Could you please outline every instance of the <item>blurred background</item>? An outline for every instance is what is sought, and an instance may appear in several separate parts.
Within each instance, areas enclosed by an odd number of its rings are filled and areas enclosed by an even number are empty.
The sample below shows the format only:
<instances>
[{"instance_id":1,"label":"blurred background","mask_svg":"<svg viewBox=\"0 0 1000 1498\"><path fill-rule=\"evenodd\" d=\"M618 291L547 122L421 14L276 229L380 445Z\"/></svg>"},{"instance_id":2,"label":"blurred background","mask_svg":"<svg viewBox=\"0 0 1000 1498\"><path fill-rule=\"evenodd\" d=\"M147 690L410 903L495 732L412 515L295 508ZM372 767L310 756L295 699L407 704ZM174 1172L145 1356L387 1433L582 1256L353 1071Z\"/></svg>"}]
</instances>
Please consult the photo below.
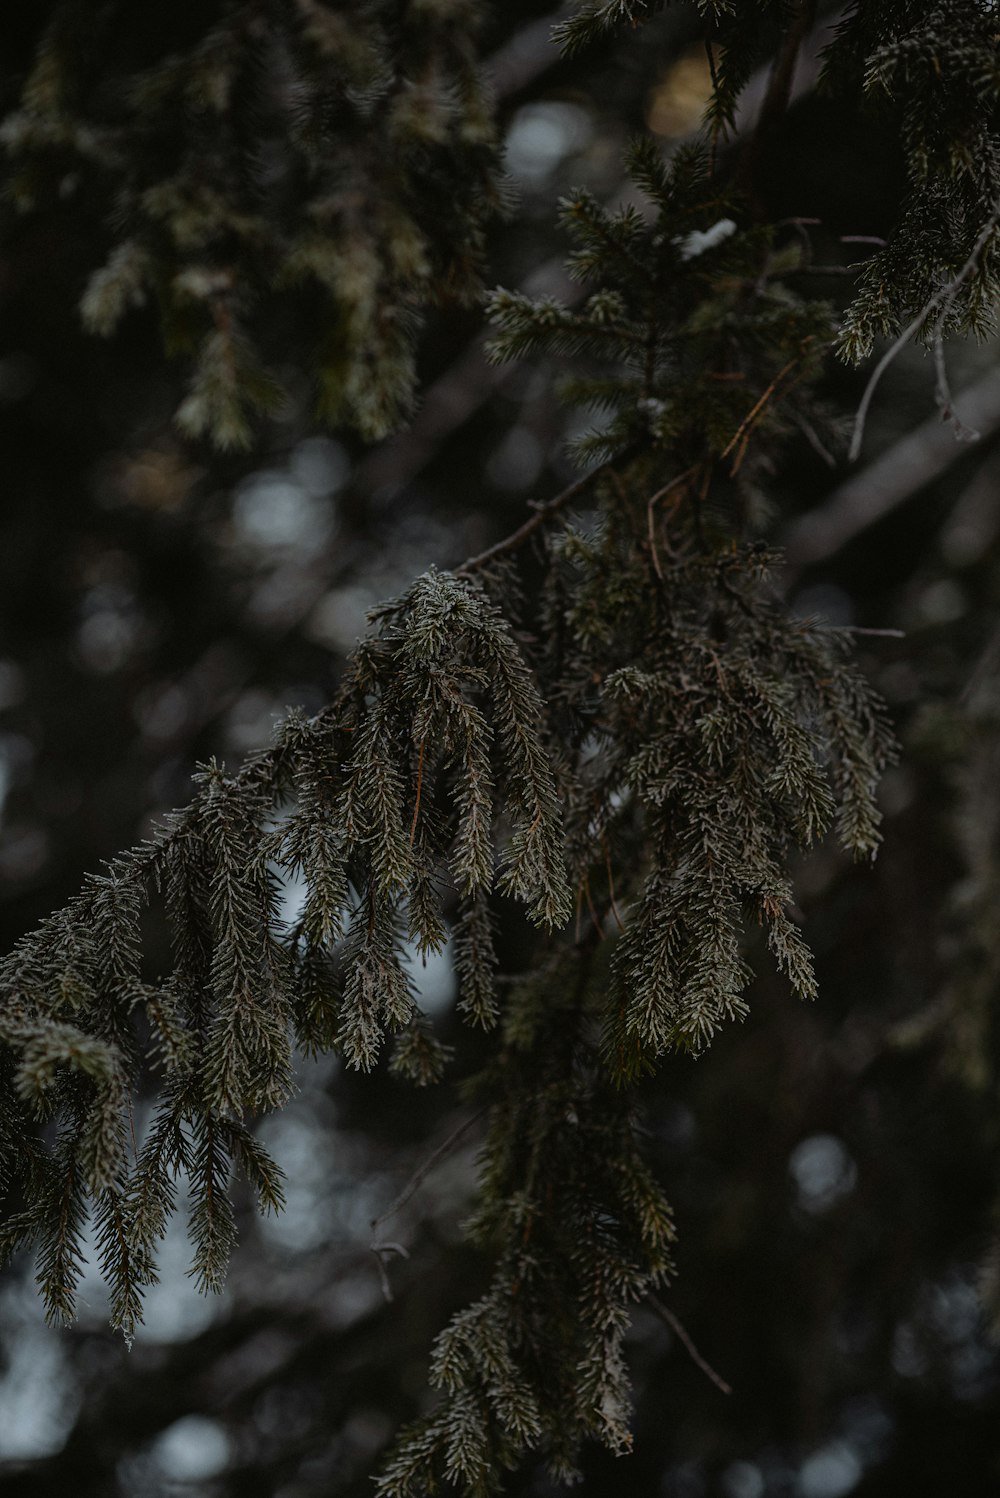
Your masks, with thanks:
<instances>
[{"instance_id":1,"label":"blurred background","mask_svg":"<svg viewBox=\"0 0 1000 1498\"><path fill-rule=\"evenodd\" d=\"M935 1498L1000 1492L1000 1368L989 1309L1000 1302L997 1224L1000 754L997 749L1000 564L1000 372L995 345L948 351L958 413L980 440L960 442L935 409L932 361L915 349L898 358L878 391L856 468L805 433L774 482L774 534L788 545L787 592L795 609L875 633L857 636L865 668L889 702L905 751L884 782L885 846L875 867L854 867L826 846L801 864L800 899L820 978L820 1002L801 1007L771 975L757 981L747 1024L723 1034L703 1060L672 1059L644 1097L647 1150L677 1211L679 1274L668 1305L732 1393L724 1394L665 1325L640 1308L630 1342L636 1390L635 1455L623 1462L592 1452L582 1492L676 1498ZM287 705L322 706L370 609L431 564L452 566L519 524L529 500L554 494L572 475L564 447L584 419L555 402L550 368L486 366L478 311L438 313L421 348L424 402L411 428L374 448L316 427L305 397L268 426L253 456L222 458L172 429L180 376L161 359L153 315L136 311L110 343L80 333L75 304L100 251L72 203L19 220L6 210L0 265L0 801L0 942L4 950L187 793L194 764L214 753L231 767L267 741ZM182 1213L164 1247L161 1279L132 1350L108 1332L99 1277L88 1274L74 1330L46 1329L26 1262L0 1282L0 1490L11 1498L347 1498L367 1492L379 1451L424 1397L428 1345L448 1314L479 1289L486 1269L461 1238L476 1166L477 1128L470 1128L380 1232L407 1250L390 1262L391 1304L384 1296L369 1226L466 1116L450 1084L420 1095L382 1071L358 1080L331 1058L301 1066L297 1099L260 1131L288 1175L288 1211L259 1220L241 1203L241 1242L224 1296L203 1299L190 1283ZM547 39L553 16L536 3L496 7L485 37L517 206L491 238L486 282L568 294L554 204L571 184L620 200L622 143L647 128L668 148L697 128L710 83L693 8L679 7L605 48L563 64ZM794 105L761 164L759 187L769 213L812 245L812 289L844 304L864 242L890 225L904 184L889 127L814 94L815 44L800 64ZM9 108L37 36L38 19L9 20L1 106ZM415 974L424 1003L448 1038L454 992L447 955ZM867 375L831 366L825 394L847 429ZM555 1491L530 1464L509 1485L515 1495ZM517 927L503 933L514 966Z\"/></svg>"}]
</instances>

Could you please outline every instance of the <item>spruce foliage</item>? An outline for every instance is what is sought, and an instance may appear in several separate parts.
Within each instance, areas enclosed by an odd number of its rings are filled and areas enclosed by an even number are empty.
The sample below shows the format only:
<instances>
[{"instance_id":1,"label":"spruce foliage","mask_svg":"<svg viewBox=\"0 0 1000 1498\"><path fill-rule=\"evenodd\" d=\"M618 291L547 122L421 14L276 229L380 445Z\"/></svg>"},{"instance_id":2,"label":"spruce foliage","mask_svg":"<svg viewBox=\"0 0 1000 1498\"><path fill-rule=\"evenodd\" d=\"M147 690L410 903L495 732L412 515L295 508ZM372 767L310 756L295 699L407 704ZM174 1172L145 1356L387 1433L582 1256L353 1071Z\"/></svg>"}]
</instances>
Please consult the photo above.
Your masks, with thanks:
<instances>
[{"instance_id":1,"label":"spruce foliage","mask_svg":"<svg viewBox=\"0 0 1000 1498\"><path fill-rule=\"evenodd\" d=\"M154 1271L151 1254L174 1202L176 1172L186 1170L191 1183L194 1271L205 1288L220 1287L235 1235L227 1186L234 1166L242 1169L265 1211L281 1205L281 1173L245 1127L244 1117L279 1107L290 1095L292 1047L338 1050L352 1068L370 1070L388 1036L396 1038L392 1068L422 1084L439 1078L445 1056L419 1014L401 957L405 931L423 951L439 949L446 937L439 885L448 872L461 900L469 1013L480 1024L494 1020L489 919L478 902L497 885L544 928L565 923L572 906L563 866L559 806L536 687L504 621L476 584L430 573L378 614L378 633L359 649L337 701L317 719L288 718L272 751L254 758L234 778L212 763L198 775L195 799L150 844L122 857L9 956L3 970L2 1039L17 1058L8 1099L9 1169L27 1185L29 1205L5 1227L5 1251L39 1242L39 1281L51 1317L70 1320L87 1199L112 1217L101 1238L116 1324L132 1334L141 1289ZM141 1064L140 1015L163 1082L159 1110L139 1155L130 1154L131 1099ZM175 962L171 974L151 985L140 976L140 918L150 899L160 899L173 939ZM308 886L301 912L288 928L277 915L280 880L296 873ZM57 1119L60 1134L51 1156L39 1154L29 1121Z\"/></svg>"},{"instance_id":2,"label":"spruce foliage","mask_svg":"<svg viewBox=\"0 0 1000 1498\"><path fill-rule=\"evenodd\" d=\"M876 337L897 334L913 321L921 338L930 345L952 331L985 336L995 329L995 308L1000 285L997 226L1000 215L1000 59L996 50L1000 10L994 3L969 4L959 0L940 0L936 3L858 6L843 23L828 51L825 79L832 88L859 81L871 104L895 114L907 168L908 188L893 238L865 266L858 293L840 333L840 350L854 360L869 356Z\"/></svg>"},{"instance_id":3,"label":"spruce foliage","mask_svg":"<svg viewBox=\"0 0 1000 1498\"><path fill-rule=\"evenodd\" d=\"M994 310L1000 288L996 226L1000 215L998 104L1000 85L997 39L1000 11L993 0L896 0L886 4L857 0L839 17L825 50L821 86L833 93L855 92L872 108L892 115L907 166L908 188L891 240L864 265L857 293L837 335L840 352L854 363L871 356L877 338L898 334L908 327L929 344L952 332L985 336L994 330ZM727 0L698 0L712 59L714 87L706 118L715 133L731 130L738 101L753 71L776 53L776 80L822 9L812 0L764 0L740 5ZM622 25L637 27L663 9L662 0L608 0L586 7L556 28L556 36L570 54L600 42Z\"/></svg>"},{"instance_id":4,"label":"spruce foliage","mask_svg":"<svg viewBox=\"0 0 1000 1498\"><path fill-rule=\"evenodd\" d=\"M636 1087L673 1051L703 1052L721 1025L744 1016L759 934L796 995L815 996L812 962L793 916L792 856L832 830L854 857L871 859L879 843L876 782L895 750L883 708L850 659L850 634L788 613L773 579L781 560L764 544L767 482L790 434L824 423L815 382L835 345L857 358L921 309L923 334L984 328L995 289L992 234L996 77L993 6L854 6L828 53L829 86L863 85L896 100L913 187L894 241L871 262L847 319L799 292L802 248L757 218L734 173L701 144L666 160L647 138L630 146L627 167L646 204L608 211L582 190L561 204L582 303L494 291L492 357L566 360L565 399L599 413L577 450L586 473L513 537L452 573L429 572L374 614L333 702L314 719L291 713L270 748L231 776L213 762L199 771L193 799L150 843L119 858L11 953L0 970L4 1165L21 1205L3 1229L6 1253L31 1244L49 1317L71 1320L88 1213L92 1212L115 1325L132 1335L182 1174L189 1184L194 1273L203 1289L219 1288L236 1237L229 1183L241 1171L265 1212L281 1207L281 1170L254 1138L251 1120L289 1098L295 1052L334 1051L361 1073L381 1063L420 1086L440 1081L452 1059L417 1006L403 954L453 948L462 1020L494 1035L490 1061L465 1087L488 1111L471 1237L492 1264L487 1290L440 1333L430 1363L439 1403L400 1437L379 1481L384 1498L437 1492L442 1480L474 1498L493 1493L527 1450L540 1450L558 1480L574 1478L583 1440L629 1449L629 1387L622 1342L633 1306L668 1280L674 1231L669 1205L641 1153ZM245 316L284 277L305 276L325 292L330 342L315 364L331 417L349 413L369 435L386 430L410 400L413 310L445 287L470 288L484 211L495 205L494 159L467 42L475 6L445 3L354 7L294 6L226 6L140 66L126 29L105 91L96 44L68 62L86 7L62 7L6 137L26 205L69 156L121 174L115 213L125 233L83 299L89 326L108 333L130 304L155 291L170 345L194 354L194 379L179 420L225 445L244 441L274 393ZM784 6L702 5L721 58L708 122L719 135L752 67L793 31ZM245 139L248 114L279 61L281 100L269 99L265 141L287 132L274 220ZM537 929L531 963L499 984L494 939L498 898L517 901ZM515 631L506 616L510 557L530 535L542 539L537 603ZM560 32L572 50L658 8L621 2L585 9ZM160 907L174 943L171 971L153 978L142 959L141 921L150 902ZM136 1142L132 1101L153 1065L157 1108ZM301 906L283 922L280 891L290 878L304 883ZM972 70L970 93L957 112L947 102Z\"/></svg>"},{"instance_id":5,"label":"spruce foliage","mask_svg":"<svg viewBox=\"0 0 1000 1498\"><path fill-rule=\"evenodd\" d=\"M23 213L54 197L76 196L113 227L107 261L94 269L80 304L84 324L100 336L110 336L131 308L151 302L159 312L164 348L188 361L190 383L176 414L182 431L228 449L249 446L257 418L280 410L286 398L278 366L308 367L321 417L332 423L350 421L368 438L380 437L408 414L414 396L414 344L422 309L438 299L476 295L484 225L500 206L493 121L476 71L475 34L481 11L475 0L331 5L319 0L228 0L147 15L130 4L63 0L45 30L18 109L2 125L8 161L7 195ZM275 341L276 302L295 296L300 304L290 337Z\"/></svg>"}]
</instances>

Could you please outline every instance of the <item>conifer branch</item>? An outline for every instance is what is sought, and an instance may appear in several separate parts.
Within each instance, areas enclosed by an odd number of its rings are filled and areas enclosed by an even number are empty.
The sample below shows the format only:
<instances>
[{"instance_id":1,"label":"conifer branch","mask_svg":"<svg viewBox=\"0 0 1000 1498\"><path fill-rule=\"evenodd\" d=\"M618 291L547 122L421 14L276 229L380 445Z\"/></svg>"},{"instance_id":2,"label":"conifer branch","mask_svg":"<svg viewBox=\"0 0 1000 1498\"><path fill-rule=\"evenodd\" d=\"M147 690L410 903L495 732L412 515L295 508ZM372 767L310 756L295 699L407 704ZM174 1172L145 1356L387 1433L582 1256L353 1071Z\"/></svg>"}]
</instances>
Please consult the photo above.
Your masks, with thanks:
<instances>
[{"instance_id":1,"label":"conifer branch","mask_svg":"<svg viewBox=\"0 0 1000 1498\"><path fill-rule=\"evenodd\" d=\"M935 327L939 330L945 323L959 290L972 275L986 246L996 232L1000 218L1000 201L998 199L980 230L968 256L957 274L937 289L880 358L868 381L857 411L848 456L851 462L855 462L860 454L868 411L877 388L884 374L905 346L927 326L936 313Z\"/></svg>"},{"instance_id":2,"label":"conifer branch","mask_svg":"<svg viewBox=\"0 0 1000 1498\"><path fill-rule=\"evenodd\" d=\"M500 558L516 551L537 531L554 517L588 490L596 481L608 473L612 467L611 462L604 462L568 486L556 496L538 506L533 515L512 533L462 564L455 572L458 577L471 576L487 567Z\"/></svg>"},{"instance_id":3,"label":"conifer branch","mask_svg":"<svg viewBox=\"0 0 1000 1498\"><path fill-rule=\"evenodd\" d=\"M39 1245L39 1281L52 1315L71 1318L88 1203L98 1206L99 1246L117 1324L132 1332L182 1171L188 1175L198 1285L218 1289L235 1239L231 1178L241 1169L265 1212L281 1206L281 1173L248 1130L251 1118L283 1104L292 1085L292 1051L334 1051L360 1073L380 1066L420 1087L437 1083L455 1057L420 1010L406 952L453 951L459 1014L488 1058L468 1091L482 1106L439 1145L370 1228L383 1291L392 1299L386 1260L407 1250L377 1234L481 1116L488 1115L471 1237L491 1263L485 1293L451 1319L432 1349L431 1380L444 1396L389 1455L379 1492L413 1498L446 1482L477 1498L537 1448L559 1480L575 1476L585 1439L628 1450L630 1393L623 1344L632 1309L646 1298L717 1387L730 1392L656 1293L671 1276L672 1213L640 1150L634 1086L679 1049L697 1053L749 1009L748 924L795 995L816 995L812 958L796 922L793 855L832 830L855 857L872 858L880 840L877 781L896 751L885 711L848 657L849 632L789 616L771 590L776 563L741 517L790 434L820 420L815 384L831 311L789 285L779 228L746 222L745 202L701 143L665 156L648 138L629 147L629 169L649 208L607 211L581 190L563 204L580 296L494 295L498 358L540 353L572 360L571 396L599 413L577 450L592 467L509 534L451 574L429 571L376 612L330 706L311 720L292 713L273 746L231 777L213 762L199 772L191 806L23 941L2 967L0 1033L11 1078L10 1167L29 1205L6 1230L4 1246ZM339 353L319 360L327 415L386 431L411 399L415 309L446 290L474 290L482 226L497 206L495 146L479 109L465 8L426 7L420 68L392 43L395 12L367 6L349 55L332 7L303 4L309 27L286 34L290 80L312 81L305 110L318 145L289 138L304 176L324 189L286 242L273 243L268 215L227 195L239 161L229 68L244 42L235 32L215 83L221 160L205 164L222 202L206 201L197 169L171 195L138 141L129 233L86 293L89 323L106 333L155 283L197 310L192 387L180 413L188 429L236 445L278 397L246 319L270 255L333 308ZM394 178L382 180L376 150L358 179L383 233L366 240L356 204L345 232L338 174L327 174L324 107L331 65L358 141L394 120ZM537 588L513 627L479 578L587 494L588 523L545 535ZM763 51L744 8L710 4L719 39L711 121L727 123ZM980 319L996 213L957 277L910 302L934 328ZM742 171L787 107L815 6L803 0L786 26ZM562 28L569 50L646 19L655 2L596 0ZM512 982L497 980L496 902L507 895L538 929ZM174 961L156 984L142 973L141 919L160 900ZM131 1096L147 1079L146 1024L159 1073L157 1111L137 1151L127 1147ZM864 300L844 339L856 352L921 280L902 277L885 308ZM167 126L187 85L165 62L147 103L154 134ZM900 26L869 60L872 84L887 85L911 41ZM914 115L906 155L917 177L935 157ZM305 892L288 930L279 918L280 881L294 875ZM968 222L967 201L942 189L952 224ZM431 159L439 221L428 221L423 190ZM658 545L656 506L670 495L669 540ZM766 6L760 32L770 47L783 7ZM185 246L198 237L220 252L195 265ZM959 163L984 127L974 121L952 152ZM47 1154L34 1134L52 1120L55 1145ZM35 88L20 129L37 126ZM410 85L440 75L442 93Z\"/></svg>"}]
</instances>

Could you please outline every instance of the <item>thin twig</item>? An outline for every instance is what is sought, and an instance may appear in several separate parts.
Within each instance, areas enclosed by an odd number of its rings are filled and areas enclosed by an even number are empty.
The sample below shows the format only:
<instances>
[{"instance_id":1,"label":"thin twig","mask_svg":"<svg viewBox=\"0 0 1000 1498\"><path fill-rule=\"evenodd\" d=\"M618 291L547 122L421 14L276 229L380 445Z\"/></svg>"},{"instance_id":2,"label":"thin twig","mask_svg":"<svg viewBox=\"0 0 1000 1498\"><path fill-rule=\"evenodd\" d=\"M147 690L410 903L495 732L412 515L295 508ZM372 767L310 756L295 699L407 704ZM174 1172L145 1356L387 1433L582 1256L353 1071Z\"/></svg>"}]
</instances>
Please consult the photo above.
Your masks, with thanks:
<instances>
[{"instance_id":1,"label":"thin twig","mask_svg":"<svg viewBox=\"0 0 1000 1498\"><path fill-rule=\"evenodd\" d=\"M375 1256L378 1267L382 1293L386 1303L392 1304L394 1297L387 1270L386 1257L389 1253L394 1253L406 1259L410 1257L408 1250L401 1244L397 1242L373 1242L370 1247Z\"/></svg>"},{"instance_id":2,"label":"thin twig","mask_svg":"<svg viewBox=\"0 0 1000 1498\"><path fill-rule=\"evenodd\" d=\"M647 507L647 522L648 536L653 566L659 580L663 582L664 576L657 549L655 535L653 504L651 500Z\"/></svg>"},{"instance_id":3,"label":"thin twig","mask_svg":"<svg viewBox=\"0 0 1000 1498\"><path fill-rule=\"evenodd\" d=\"M808 443L827 466L832 469L837 469L837 460L824 444L813 426L800 412L792 411L791 416L794 423L804 435Z\"/></svg>"},{"instance_id":4,"label":"thin twig","mask_svg":"<svg viewBox=\"0 0 1000 1498\"><path fill-rule=\"evenodd\" d=\"M535 513L514 532L476 556L466 561L455 573L459 577L468 576L480 570L498 558L517 550L533 533L585 491L595 481L611 469L611 462L606 462L582 477L546 503L539 506Z\"/></svg>"},{"instance_id":5,"label":"thin twig","mask_svg":"<svg viewBox=\"0 0 1000 1498\"><path fill-rule=\"evenodd\" d=\"M133 1156L136 1161L138 1158L138 1152L135 1127L133 1104L131 1094L127 1096L127 1111Z\"/></svg>"},{"instance_id":6,"label":"thin twig","mask_svg":"<svg viewBox=\"0 0 1000 1498\"><path fill-rule=\"evenodd\" d=\"M409 1252L403 1244L393 1240L374 1242L370 1245L372 1251L380 1255L395 1254L406 1259L410 1258Z\"/></svg>"},{"instance_id":7,"label":"thin twig","mask_svg":"<svg viewBox=\"0 0 1000 1498\"><path fill-rule=\"evenodd\" d=\"M652 509L656 504L693 475L698 465L693 465L680 474L676 476L652 495L648 502L648 508Z\"/></svg>"},{"instance_id":8,"label":"thin twig","mask_svg":"<svg viewBox=\"0 0 1000 1498\"><path fill-rule=\"evenodd\" d=\"M602 836L602 841L609 887L609 894L610 908L620 933L624 933L625 927L617 907L615 889L609 845L606 836Z\"/></svg>"},{"instance_id":9,"label":"thin twig","mask_svg":"<svg viewBox=\"0 0 1000 1498\"><path fill-rule=\"evenodd\" d=\"M785 586L791 586L803 569L829 560L859 536L920 493L967 454L968 448L956 442L935 414L904 435L862 469L856 470L820 505L790 524L782 538L787 561ZM1000 371L993 367L975 383L958 392L958 399L967 420L986 437L1000 428Z\"/></svg>"},{"instance_id":10,"label":"thin twig","mask_svg":"<svg viewBox=\"0 0 1000 1498\"><path fill-rule=\"evenodd\" d=\"M704 508L711 485L714 471L714 462L710 460L704 464L704 471L698 495L697 502L693 508L694 526L698 544L704 549L706 543L703 514Z\"/></svg>"},{"instance_id":11,"label":"thin twig","mask_svg":"<svg viewBox=\"0 0 1000 1498\"><path fill-rule=\"evenodd\" d=\"M689 1334L677 1316L654 1294L650 1294L647 1298L649 1305L680 1341L697 1367L726 1395L731 1395L733 1391L731 1386L718 1374L699 1352Z\"/></svg>"},{"instance_id":12,"label":"thin twig","mask_svg":"<svg viewBox=\"0 0 1000 1498\"><path fill-rule=\"evenodd\" d=\"M967 442L979 441L980 433L964 423L955 410L953 397L947 370L943 336L939 328L933 341L933 352L936 375L936 400L942 421L949 421L956 440Z\"/></svg>"},{"instance_id":13,"label":"thin twig","mask_svg":"<svg viewBox=\"0 0 1000 1498\"><path fill-rule=\"evenodd\" d=\"M856 274L864 264L864 261L846 265L830 264L814 264L805 265L783 272L783 276L798 275L831 276L848 276Z\"/></svg>"},{"instance_id":14,"label":"thin twig","mask_svg":"<svg viewBox=\"0 0 1000 1498\"><path fill-rule=\"evenodd\" d=\"M425 745L425 737L420 739L417 779L417 783L414 810L409 839L411 849L414 843L420 805L424 767Z\"/></svg>"},{"instance_id":15,"label":"thin twig","mask_svg":"<svg viewBox=\"0 0 1000 1498\"><path fill-rule=\"evenodd\" d=\"M384 1299L387 1304L391 1304L394 1298L385 1263L381 1255L377 1253L375 1256L379 1274L381 1291Z\"/></svg>"},{"instance_id":16,"label":"thin twig","mask_svg":"<svg viewBox=\"0 0 1000 1498\"><path fill-rule=\"evenodd\" d=\"M373 1237L381 1225L399 1212L409 1201L433 1170L451 1151L461 1139L483 1116L486 1110L484 1106L458 1126L413 1174L407 1184L385 1211L371 1221ZM373 1241L372 1248L377 1248Z\"/></svg>"},{"instance_id":17,"label":"thin twig","mask_svg":"<svg viewBox=\"0 0 1000 1498\"><path fill-rule=\"evenodd\" d=\"M583 883L583 887L588 908L593 924L595 930L600 938L604 938L604 932L602 924L594 906L590 889L589 877L585 877Z\"/></svg>"},{"instance_id":18,"label":"thin twig","mask_svg":"<svg viewBox=\"0 0 1000 1498\"><path fill-rule=\"evenodd\" d=\"M662 499L682 485L695 474L698 465L692 465L653 494L647 502L647 528L654 568L661 584L664 580L655 537L654 510L656 506ZM664 540L665 548L671 556L676 558L676 551ZM682 496L673 502L673 510ZM616 474L616 481L621 489L620 481Z\"/></svg>"},{"instance_id":19,"label":"thin twig","mask_svg":"<svg viewBox=\"0 0 1000 1498\"><path fill-rule=\"evenodd\" d=\"M804 355L805 345L812 340L807 338L803 343L803 347L776 375L740 424L720 456L724 460L744 435L748 436L757 418L774 394L783 378L800 362ZM745 450L745 445L734 461L733 472L738 468Z\"/></svg>"},{"instance_id":20,"label":"thin twig","mask_svg":"<svg viewBox=\"0 0 1000 1498\"><path fill-rule=\"evenodd\" d=\"M916 316L883 354L869 380L858 408L849 454L849 461L855 461L860 453L868 411L876 389L883 375L902 350L926 323L933 313L938 312L938 328L942 326L958 291L966 279L975 269L982 251L991 235L995 232L1000 214L1000 201L998 201L980 232L965 263L955 277L932 296Z\"/></svg>"}]
</instances>

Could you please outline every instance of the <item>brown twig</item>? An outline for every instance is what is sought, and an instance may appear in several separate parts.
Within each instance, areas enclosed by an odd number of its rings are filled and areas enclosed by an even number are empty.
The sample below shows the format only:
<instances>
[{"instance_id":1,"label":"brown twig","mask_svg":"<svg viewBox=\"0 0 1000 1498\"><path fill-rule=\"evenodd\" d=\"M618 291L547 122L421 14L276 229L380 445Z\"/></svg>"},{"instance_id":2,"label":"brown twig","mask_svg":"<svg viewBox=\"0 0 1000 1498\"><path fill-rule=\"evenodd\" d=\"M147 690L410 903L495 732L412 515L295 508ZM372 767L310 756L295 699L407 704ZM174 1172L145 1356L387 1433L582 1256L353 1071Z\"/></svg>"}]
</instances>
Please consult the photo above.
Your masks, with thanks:
<instances>
[{"instance_id":1,"label":"brown twig","mask_svg":"<svg viewBox=\"0 0 1000 1498\"><path fill-rule=\"evenodd\" d=\"M410 1200L437 1165L447 1156L460 1140L483 1116L486 1111L485 1106L462 1122L432 1153L411 1177L401 1192L380 1215L373 1219L370 1224L373 1236L372 1250L378 1252L387 1245L378 1245L374 1240L374 1236L381 1225L399 1212Z\"/></svg>"},{"instance_id":2,"label":"brown twig","mask_svg":"<svg viewBox=\"0 0 1000 1498\"><path fill-rule=\"evenodd\" d=\"M698 465L692 465L653 494L647 503L650 510L671 492L693 475Z\"/></svg>"},{"instance_id":3,"label":"brown twig","mask_svg":"<svg viewBox=\"0 0 1000 1498\"><path fill-rule=\"evenodd\" d=\"M583 886L587 905L593 924L595 930L600 938L604 938L604 934L603 926L594 906L590 888L589 877L584 877Z\"/></svg>"},{"instance_id":4,"label":"brown twig","mask_svg":"<svg viewBox=\"0 0 1000 1498\"><path fill-rule=\"evenodd\" d=\"M602 841L608 880L610 908L620 933L624 933L625 927L617 907L615 889L609 845L606 837L602 837Z\"/></svg>"},{"instance_id":5,"label":"brown twig","mask_svg":"<svg viewBox=\"0 0 1000 1498\"><path fill-rule=\"evenodd\" d=\"M130 1094L126 1099L127 1112L131 1141L133 1156L134 1159L138 1160L138 1154L132 1098Z\"/></svg>"},{"instance_id":6,"label":"brown twig","mask_svg":"<svg viewBox=\"0 0 1000 1498\"><path fill-rule=\"evenodd\" d=\"M657 1315L677 1337L697 1367L726 1395L731 1395L733 1391L731 1386L716 1372L700 1353L686 1329L674 1313L653 1293L647 1297L649 1304Z\"/></svg>"},{"instance_id":7,"label":"brown twig","mask_svg":"<svg viewBox=\"0 0 1000 1498\"><path fill-rule=\"evenodd\" d=\"M663 582L664 576L656 544L652 501L647 505L647 522L648 536L653 566L659 580Z\"/></svg>"},{"instance_id":8,"label":"brown twig","mask_svg":"<svg viewBox=\"0 0 1000 1498\"><path fill-rule=\"evenodd\" d=\"M724 460L737 444L741 444L730 473L735 474L742 462L751 431L761 413L773 396L782 380L803 358L806 345L812 341L811 337L804 340L802 348L776 375L740 424L720 456Z\"/></svg>"},{"instance_id":9,"label":"brown twig","mask_svg":"<svg viewBox=\"0 0 1000 1498\"><path fill-rule=\"evenodd\" d=\"M425 745L425 738L421 737L419 748L419 752L415 804L409 839L409 847L413 847L418 820L421 796L424 767Z\"/></svg>"},{"instance_id":10,"label":"brown twig","mask_svg":"<svg viewBox=\"0 0 1000 1498\"><path fill-rule=\"evenodd\" d=\"M655 536L654 518L653 514L655 506L670 493L689 479L694 474L697 465L693 465L674 478L651 496L647 503L647 527L653 563L657 576L662 583L663 573L659 558Z\"/></svg>"},{"instance_id":11,"label":"brown twig","mask_svg":"<svg viewBox=\"0 0 1000 1498\"><path fill-rule=\"evenodd\" d=\"M551 518L583 493L597 479L612 470L610 462L606 462L583 476L553 498L537 508L534 514L515 531L476 556L466 561L456 572L456 576L469 576L481 570L495 560L516 550Z\"/></svg>"}]
</instances>

